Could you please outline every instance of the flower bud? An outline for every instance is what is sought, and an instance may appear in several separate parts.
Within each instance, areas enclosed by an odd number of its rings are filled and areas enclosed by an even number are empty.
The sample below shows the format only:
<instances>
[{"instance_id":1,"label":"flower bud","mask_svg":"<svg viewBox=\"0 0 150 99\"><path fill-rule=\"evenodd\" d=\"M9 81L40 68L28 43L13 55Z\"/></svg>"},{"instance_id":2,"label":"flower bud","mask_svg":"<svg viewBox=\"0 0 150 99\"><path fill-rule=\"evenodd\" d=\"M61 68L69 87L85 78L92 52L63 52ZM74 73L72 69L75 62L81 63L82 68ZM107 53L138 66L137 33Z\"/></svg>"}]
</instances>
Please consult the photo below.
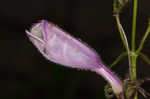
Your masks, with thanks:
<instances>
[{"instance_id":1,"label":"flower bud","mask_svg":"<svg viewBox=\"0 0 150 99\"><path fill-rule=\"evenodd\" d=\"M63 65L67 67L82 69L90 70L96 72L104 77L110 84L115 94L119 94L123 92L122 84L118 77L113 74L110 70L103 65L97 53L92 49L85 44L71 36L61 29L53 24L46 21L47 20L43 20L38 23L32 26L31 30L26 32L31 41L37 48L42 54L46 59L55 63Z\"/></svg>"}]
</instances>

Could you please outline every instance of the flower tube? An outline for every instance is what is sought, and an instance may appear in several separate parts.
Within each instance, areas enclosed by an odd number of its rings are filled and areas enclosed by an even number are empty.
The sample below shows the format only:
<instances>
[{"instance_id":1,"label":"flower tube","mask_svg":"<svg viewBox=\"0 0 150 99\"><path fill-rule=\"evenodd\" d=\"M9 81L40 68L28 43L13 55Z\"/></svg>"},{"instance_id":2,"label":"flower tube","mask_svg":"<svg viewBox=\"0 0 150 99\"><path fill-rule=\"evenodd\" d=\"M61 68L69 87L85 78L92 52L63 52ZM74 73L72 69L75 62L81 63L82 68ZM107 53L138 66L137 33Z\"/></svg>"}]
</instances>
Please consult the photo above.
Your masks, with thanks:
<instances>
[{"instance_id":1,"label":"flower tube","mask_svg":"<svg viewBox=\"0 0 150 99\"><path fill-rule=\"evenodd\" d=\"M96 72L100 75L101 75L109 82L112 87L113 90L116 95L120 95L123 92L122 83L117 76L114 75L107 67L103 65L98 55L93 49L89 47L85 44L71 36L58 27L51 23L46 21L47 20L43 20L38 23L32 26L31 30L26 32L28 36L31 41L42 54L48 60L58 64L63 65L67 67L76 68L82 69L89 70Z\"/></svg>"}]
</instances>

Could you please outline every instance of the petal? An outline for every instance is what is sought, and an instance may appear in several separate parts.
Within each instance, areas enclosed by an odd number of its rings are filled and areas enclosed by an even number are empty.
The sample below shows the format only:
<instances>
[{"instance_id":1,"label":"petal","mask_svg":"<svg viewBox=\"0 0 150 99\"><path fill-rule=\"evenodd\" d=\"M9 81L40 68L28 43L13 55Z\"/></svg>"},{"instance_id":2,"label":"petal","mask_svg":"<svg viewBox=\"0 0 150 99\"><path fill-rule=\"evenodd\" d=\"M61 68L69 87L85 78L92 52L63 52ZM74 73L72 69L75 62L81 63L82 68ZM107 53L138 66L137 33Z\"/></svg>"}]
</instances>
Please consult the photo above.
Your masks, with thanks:
<instances>
[{"instance_id":1,"label":"petal","mask_svg":"<svg viewBox=\"0 0 150 99\"><path fill-rule=\"evenodd\" d=\"M90 48L86 45L84 44L80 41L71 36L65 32L63 30L52 24L47 22L48 21L43 21L45 34L47 34L48 38L48 40L46 44L46 51L48 54L48 58L49 60L59 64L64 65L70 67L84 69L89 69L91 70L96 68L100 66L97 64L101 61L100 60L97 54L94 50Z\"/></svg>"}]
</instances>

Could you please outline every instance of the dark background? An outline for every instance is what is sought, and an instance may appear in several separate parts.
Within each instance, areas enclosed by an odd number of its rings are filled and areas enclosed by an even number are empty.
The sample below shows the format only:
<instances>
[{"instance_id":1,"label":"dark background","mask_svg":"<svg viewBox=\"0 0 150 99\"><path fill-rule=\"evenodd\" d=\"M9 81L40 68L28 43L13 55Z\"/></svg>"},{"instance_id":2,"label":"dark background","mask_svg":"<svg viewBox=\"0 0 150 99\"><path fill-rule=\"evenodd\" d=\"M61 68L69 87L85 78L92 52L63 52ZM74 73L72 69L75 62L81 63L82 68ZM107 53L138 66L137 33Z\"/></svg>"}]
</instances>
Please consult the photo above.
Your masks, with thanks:
<instances>
[{"instance_id":1,"label":"dark background","mask_svg":"<svg viewBox=\"0 0 150 99\"><path fill-rule=\"evenodd\" d=\"M0 99L105 99L104 94L104 88L106 81L102 77L95 74L89 71L85 71L67 68L50 62L43 58L43 57L32 44L28 39L25 33L25 29L29 29L32 24L38 22L38 20L45 19L52 22L56 24L74 36L81 39L95 49L100 55L104 63L108 65L112 63L115 59L124 49L118 33L113 15L112 8L112 0L1 0L0 3ZM150 0L139 0L139 7L140 7L138 15L137 32L137 44L139 44L141 37L144 33L147 25L147 21L150 15ZM121 15L121 19L123 26L126 30L129 41L130 44L131 29L132 6L131 2L123 11ZM139 58L137 63L138 69L138 78L140 79L144 77L150 77L150 66ZM118 64L112 69L123 79L125 73L127 73L128 68L127 56ZM150 58L150 38L149 36L145 44L143 52L147 54ZM147 82L143 86L149 92L150 86Z\"/></svg>"}]
</instances>

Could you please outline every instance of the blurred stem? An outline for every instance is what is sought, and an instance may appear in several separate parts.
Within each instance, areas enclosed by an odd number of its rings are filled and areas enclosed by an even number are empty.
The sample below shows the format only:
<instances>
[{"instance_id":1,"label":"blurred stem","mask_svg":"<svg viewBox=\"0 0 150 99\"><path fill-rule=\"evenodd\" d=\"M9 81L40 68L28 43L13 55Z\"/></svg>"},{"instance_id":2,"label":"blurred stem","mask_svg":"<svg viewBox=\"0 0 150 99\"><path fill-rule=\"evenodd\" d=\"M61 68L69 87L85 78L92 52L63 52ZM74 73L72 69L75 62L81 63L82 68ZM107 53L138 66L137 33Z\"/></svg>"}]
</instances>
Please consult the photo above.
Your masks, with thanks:
<instances>
[{"instance_id":1,"label":"blurred stem","mask_svg":"<svg viewBox=\"0 0 150 99\"><path fill-rule=\"evenodd\" d=\"M116 59L110 66L112 67L118 63L123 57L128 55L127 52L124 52L120 54Z\"/></svg>"},{"instance_id":2,"label":"blurred stem","mask_svg":"<svg viewBox=\"0 0 150 99\"><path fill-rule=\"evenodd\" d=\"M137 54L142 57L142 58L146 63L150 64L150 60L147 56L140 52L140 53Z\"/></svg>"},{"instance_id":3,"label":"blurred stem","mask_svg":"<svg viewBox=\"0 0 150 99\"><path fill-rule=\"evenodd\" d=\"M115 16L117 23L118 30L119 30L122 41L128 54L128 58L129 66L130 77L133 78L132 75L132 73L131 68L132 70L131 66L131 64L130 60L131 62L130 55L130 51L128 43L127 38L125 34L125 32L120 22L119 15L120 14L116 14Z\"/></svg>"},{"instance_id":4,"label":"blurred stem","mask_svg":"<svg viewBox=\"0 0 150 99\"><path fill-rule=\"evenodd\" d=\"M121 37L121 39L126 50L127 52L128 50L128 49L125 38L123 33L122 28L119 17L119 14L116 14L115 16L117 24L117 27Z\"/></svg>"},{"instance_id":5,"label":"blurred stem","mask_svg":"<svg viewBox=\"0 0 150 99\"><path fill-rule=\"evenodd\" d=\"M140 53L140 52L143 48L144 43L150 33L150 23L149 23L146 31L143 37L137 50L136 53Z\"/></svg>"}]
</instances>

